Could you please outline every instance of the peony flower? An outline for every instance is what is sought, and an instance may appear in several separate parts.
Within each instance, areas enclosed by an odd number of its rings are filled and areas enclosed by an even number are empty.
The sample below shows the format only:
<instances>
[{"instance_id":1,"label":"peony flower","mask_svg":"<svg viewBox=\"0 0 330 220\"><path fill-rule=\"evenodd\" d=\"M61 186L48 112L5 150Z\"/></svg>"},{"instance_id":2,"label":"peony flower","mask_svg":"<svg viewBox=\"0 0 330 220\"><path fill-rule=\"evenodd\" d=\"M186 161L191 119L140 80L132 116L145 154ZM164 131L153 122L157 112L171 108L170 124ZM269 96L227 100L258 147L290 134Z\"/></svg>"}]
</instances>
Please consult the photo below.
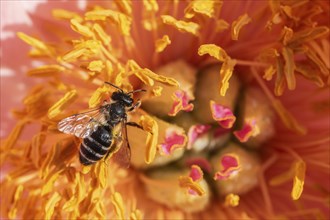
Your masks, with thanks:
<instances>
[{"instance_id":1,"label":"peony flower","mask_svg":"<svg viewBox=\"0 0 330 220\"><path fill-rule=\"evenodd\" d=\"M39 5L31 15L33 28L38 28L39 32L17 33L18 38L30 45L29 60L40 60L26 72L29 77L38 79L23 99L23 108L12 111L18 121L8 136L1 141L1 216L5 218L40 219L207 219L270 219L281 218L294 219L329 218L329 118L329 4L325 1L181 1L147 1L133 1L89 2L78 7L76 2L68 2L64 5L50 1ZM141 100L142 105L129 113L129 121L137 123L143 129L127 126L130 155L125 150L125 136L120 137L120 127L113 128L114 152L89 166L83 166L79 161L81 132L93 132L86 127L93 126L89 120L67 127L63 120L75 114L98 121L99 117L91 114L104 105L118 88L126 92L144 88L146 93L134 93L134 101ZM52 19L48 14L46 8L51 8Z\"/></svg>"}]
</instances>

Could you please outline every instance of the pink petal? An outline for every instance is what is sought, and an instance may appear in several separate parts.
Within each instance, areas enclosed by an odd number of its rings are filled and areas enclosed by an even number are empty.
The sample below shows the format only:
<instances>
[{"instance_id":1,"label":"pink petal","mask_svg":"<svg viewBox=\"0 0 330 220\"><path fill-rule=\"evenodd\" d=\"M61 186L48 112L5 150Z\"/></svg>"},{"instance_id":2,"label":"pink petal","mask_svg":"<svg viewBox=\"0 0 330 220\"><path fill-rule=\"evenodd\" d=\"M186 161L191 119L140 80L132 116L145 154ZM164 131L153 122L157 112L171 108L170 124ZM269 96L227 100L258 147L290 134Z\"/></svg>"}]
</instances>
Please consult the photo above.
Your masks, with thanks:
<instances>
[{"instance_id":1,"label":"pink petal","mask_svg":"<svg viewBox=\"0 0 330 220\"><path fill-rule=\"evenodd\" d=\"M161 148L162 148L164 154L166 155L170 155L173 151L173 150L177 148L182 147L185 145L187 137L183 134L180 134L175 131L169 131L171 132L167 132L165 140L165 142L161 144Z\"/></svg>"},{"instance_id":2,"label":"pink petal","mask_svg":"<svg viewBox=\"0 0 330 220\"><path fill-rule=\"evenodd\" d=\"M191 158L187 159L185 163L187 166L196 165L202 168L202 170L209 172L211 172L211 163L210 165L209 161L202 157L193 157L195 158Z\"/></svg>"},{"instance_id":3,"label":"pink petal","mask_svg":"<svg viewBox=\"0 0 330 220\"><path fill-rule=\"evenodd\" d=\"M238 158L234 155L228 154L226 154L221 157L221 165L223 169L222 170L217 172L214 177L215 180L223 180L229 178L231 174L232 174L240 169Z\"/></svg>"},{"instance_id":4,"label":"pink petal","mask_svg":"<svg viewBox=\"0 0 330 220\"><path fill-rule=\"evenodd\" d=\"M211 100L210 102L210 106L212 114L213 119L217 121L223 128L231 128L233 125L236 119L236 117L235 117L230 109L230 108L215 103L215 102Z\"/></svg>"},{"instance_id":5,"label":"pink petal","mask_svg":"<svg viewBox=\"0 0 330 220\"><path fill-rule=\"evenodd\" d=\"M167 114L170 116L174 116L181 110L188 112L193 110L194 105L188 102L192 100L192 99L190 96L189 98L186 92L181 90L178 90L174 92L173 100L174 98L174 100L171 111Z\"/></svg>"},{"instance_id":6,"label":"pink petal","mask_svg":"<svg viewBox=\"0 0 330 220\"><path fill-rule=\"evenodd\" d=\"M192 145L200 135L204 134L212 127L209 125L194 125L190 127L188 133L188 140L187 149L191 149L192 147Z\"/></svg>"},{"instance_id":7,"label":"pink petal","mask_svg":"<svg viewBox=\"0 0 330 220\"><path fill-rule=\"evenodd\" d=\"M254 119L252 122L246 123L244 124L242 129L237 131L232 132L234 133L234 134L240 142L244 142L248 141L249 138L253 135L254 129L256 122Z\"/></svg>"}]
</instances>

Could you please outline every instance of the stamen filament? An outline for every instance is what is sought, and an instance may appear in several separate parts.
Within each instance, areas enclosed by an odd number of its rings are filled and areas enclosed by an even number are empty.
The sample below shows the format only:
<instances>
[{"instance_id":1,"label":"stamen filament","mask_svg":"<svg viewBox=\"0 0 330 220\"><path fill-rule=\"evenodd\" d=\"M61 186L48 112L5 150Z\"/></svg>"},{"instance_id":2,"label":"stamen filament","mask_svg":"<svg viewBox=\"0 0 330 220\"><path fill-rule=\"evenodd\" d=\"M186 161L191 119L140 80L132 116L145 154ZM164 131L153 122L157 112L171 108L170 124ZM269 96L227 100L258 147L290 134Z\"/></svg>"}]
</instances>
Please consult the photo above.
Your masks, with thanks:
<instances>
[{"instance_id":1,"label":"stamen filament","mask_svg":"<svg viewBox=\"0 0 330 220\"><path fill-rule=\"evenodd\" d=\"M268 67L269 65L270 64L260 62L245 60L235 59L237 63L235 64L238 65L247 66L262 67Z\"/></svg>"}]
</instances>

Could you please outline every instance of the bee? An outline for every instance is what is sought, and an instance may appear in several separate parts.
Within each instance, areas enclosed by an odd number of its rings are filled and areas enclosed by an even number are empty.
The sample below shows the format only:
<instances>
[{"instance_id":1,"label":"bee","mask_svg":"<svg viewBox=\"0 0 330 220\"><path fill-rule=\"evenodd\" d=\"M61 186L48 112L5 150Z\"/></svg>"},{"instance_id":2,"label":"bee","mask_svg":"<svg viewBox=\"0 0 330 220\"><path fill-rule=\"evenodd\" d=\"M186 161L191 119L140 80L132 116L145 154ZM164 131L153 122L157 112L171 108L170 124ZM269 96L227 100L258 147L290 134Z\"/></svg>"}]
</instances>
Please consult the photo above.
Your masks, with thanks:
<instances>
[{"instance_id":1,"label":"bee","mask_svg":"<svg viewBox=\"0 0 330 220\"><path fill-rule=\"evenodd\" d=\"M58 130L67 134L71 134L83 139L81 145L80 144L79 157L80 163L86 166L91 165L104 158L106 159L110 153L115 152L117 157L120 161L121 165L128 167L130 162L131 152L127 134L127 126L131 126L143 129L138 123L127 121L127 112L130 112L137 108L141 105L141 101L134 102L132 95L138 92L147 92L143 89L139 89L128 92L124 92L122 89L111 83L105 82L118 90L112 93L110 101L106 101L98 108L79 114L75 114L61 120L58 124Z\"/></svg>"}]
</instances>

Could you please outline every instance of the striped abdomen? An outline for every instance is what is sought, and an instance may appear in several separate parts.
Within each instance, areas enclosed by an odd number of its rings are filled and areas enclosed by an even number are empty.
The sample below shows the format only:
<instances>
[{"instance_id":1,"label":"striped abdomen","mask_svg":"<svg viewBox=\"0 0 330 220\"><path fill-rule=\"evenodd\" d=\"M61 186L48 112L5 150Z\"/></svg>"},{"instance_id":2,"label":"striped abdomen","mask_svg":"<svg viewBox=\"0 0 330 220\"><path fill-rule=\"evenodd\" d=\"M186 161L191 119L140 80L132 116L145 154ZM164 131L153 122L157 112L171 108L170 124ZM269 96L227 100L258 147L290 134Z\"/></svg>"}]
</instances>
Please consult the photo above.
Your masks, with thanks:
<instances>
[{"instance_id":1,"label":"striped abdomen","mask_svg":"<svg viewBox=\"0 0 330 220\"><path fill-rule=\"evenodd\" d=\"M109 126L99 126L96 131L92 133L89 137L84 138L82 143L81 143L79 155L80 162L84 165L90 165L98 161L104 157L107 154L111 147L112 139L112 132Z\"/></svg>"}]
</instances>

